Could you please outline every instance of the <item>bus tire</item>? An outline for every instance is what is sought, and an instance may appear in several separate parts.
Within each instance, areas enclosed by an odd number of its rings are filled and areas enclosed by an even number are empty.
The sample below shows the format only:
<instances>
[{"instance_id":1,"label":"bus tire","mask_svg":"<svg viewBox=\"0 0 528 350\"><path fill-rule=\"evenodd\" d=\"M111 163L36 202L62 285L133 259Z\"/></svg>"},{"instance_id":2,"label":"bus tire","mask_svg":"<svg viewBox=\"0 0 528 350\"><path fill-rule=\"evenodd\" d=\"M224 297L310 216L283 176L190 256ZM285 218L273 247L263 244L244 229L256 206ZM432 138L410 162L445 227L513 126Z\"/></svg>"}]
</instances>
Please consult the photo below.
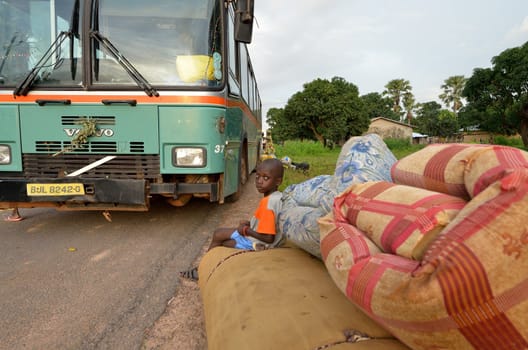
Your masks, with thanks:
<instances>
[{"instance_id":1,"label":"bus tire","mask_svg":"<svg viewBox=\"0 0 528 350\"><path fill-rule=\"evenodd\" d=\"M229 196L225 199L227 203L232 203L236 201L240 198L243 186L247 183L248 179L248 159L247 144L244 142L240 150L238 179L238 183L236 192Z\"/></svg>"},{"instance_id":2,"label":"bus tire","mask_svg":"<svg viewBox=\"0 0 528 350\"><path fill-rule=\"evenodd\" d=\"M184 206L191 200L192 196L192 194L185 194L184 195L180 195L177 199L167 198L166 200L171 206L180 207Z\"/></svg>"}]
</instances>

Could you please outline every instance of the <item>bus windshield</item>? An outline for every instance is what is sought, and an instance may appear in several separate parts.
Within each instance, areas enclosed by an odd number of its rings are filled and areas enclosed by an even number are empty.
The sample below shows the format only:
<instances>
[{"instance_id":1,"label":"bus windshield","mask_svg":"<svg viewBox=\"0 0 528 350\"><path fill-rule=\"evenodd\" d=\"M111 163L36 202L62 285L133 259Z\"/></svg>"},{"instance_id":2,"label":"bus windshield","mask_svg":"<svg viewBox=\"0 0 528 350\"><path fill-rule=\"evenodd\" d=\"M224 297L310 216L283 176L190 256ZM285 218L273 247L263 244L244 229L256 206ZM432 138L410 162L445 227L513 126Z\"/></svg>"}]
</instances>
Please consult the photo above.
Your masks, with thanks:
<instances>
[{"instance_id":1,"label":"bus windshield","mask_svg":"<svg viewBox=\"0 0 528 350\"><path fill-rule=\"evenodd\" d=\"M82 71L82 62L72 62L69 58L79 58L81 53L79 37L72 36L67 39L61 32L69 32L75 20L72 16L81 17L81 12L74 13L74 9L83 9L78 3L65 0L49 0L45 1L25 0L1 0L0 5L0 87L18 85L29 76L34 69L36 74L32 80L32 84L58 85L76 85L80 83L82 77L78 72ZM46 55L48 60L42 60Z\"/></svg>"},{"instance_id":2,"label":"bus windshield","mask_svg":"<svg viewBox=\"0 0 528 350\"><path fill-rule=\"evenodd\" d=\"M121 55L141 75L142 81L159 88L186 88L194 86L217 86L223 82L221 3L217 0L158 0L155 6L143 0L93 0L90 19L83 11L86 1L56 0L1 0L0 5L0 87L15 87L30 76L32 88L54 88L61 86L72 88L105 88L138 87L138 81L127 67L122 64ZM108 51L108 45L104 45L99 38L104 38L120 55ZM57 41L62 33L70 33L64 40ZM89 41L90 45L85 45L83 41ZM88 47L91 52L83 52ZM85 65L92 69L84 70ZM90 25L82 24L88 20Z\"/></svg>"},{"instance_id":3,"label":"bus windshield","mask_svg":"<svg viewBox=\"0 0 528 350\"><path fill-rule=\"evenodd\" d=\"M140 0L105 0L100 2L98 22L94 25L99 32L110 40L115 47L120 51L152 85L199 85L216 83L223 78L219 64L215 69L213 58L221 58L220 23L220 4L214 0L173 0L157 1L155 7L151 3ZM131 82L130 78L108 53L95 45L96 60L93 80L95 84L117 84Z\"/></svg>"}]
</instances>

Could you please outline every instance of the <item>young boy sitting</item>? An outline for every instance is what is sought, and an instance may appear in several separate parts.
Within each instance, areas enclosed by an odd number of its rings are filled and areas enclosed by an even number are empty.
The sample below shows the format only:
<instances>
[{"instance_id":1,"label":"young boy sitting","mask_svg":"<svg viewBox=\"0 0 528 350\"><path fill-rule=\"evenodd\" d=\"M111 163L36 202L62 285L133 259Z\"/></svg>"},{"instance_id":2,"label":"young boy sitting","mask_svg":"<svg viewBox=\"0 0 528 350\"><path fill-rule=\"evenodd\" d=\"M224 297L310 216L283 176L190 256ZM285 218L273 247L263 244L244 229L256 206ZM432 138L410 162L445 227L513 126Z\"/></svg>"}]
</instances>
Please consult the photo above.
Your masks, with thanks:
<instances>
[{"instance_id":1,"label":"young boy sitting","mask_svg":"<svg viewBox=\"0 0 528 350\"><path fill-rule=\"evenodd\" d=\"M255 184L258 191L264 195L250 221L244 221L240 222L237 228L219 228L215 230L208 250L220 246L249 250L261 250L276 247L282 244L284 240L282 235L278 229L277 221L277 217L280 211L282 193L278 191L278 187L282 182L284 169L281 161L276 158L263 160L257 167L255 179ZM180 272L180 276L189 279L198 280L198 272L196 267L186 271Z\"/></svg>"}]
</instances>

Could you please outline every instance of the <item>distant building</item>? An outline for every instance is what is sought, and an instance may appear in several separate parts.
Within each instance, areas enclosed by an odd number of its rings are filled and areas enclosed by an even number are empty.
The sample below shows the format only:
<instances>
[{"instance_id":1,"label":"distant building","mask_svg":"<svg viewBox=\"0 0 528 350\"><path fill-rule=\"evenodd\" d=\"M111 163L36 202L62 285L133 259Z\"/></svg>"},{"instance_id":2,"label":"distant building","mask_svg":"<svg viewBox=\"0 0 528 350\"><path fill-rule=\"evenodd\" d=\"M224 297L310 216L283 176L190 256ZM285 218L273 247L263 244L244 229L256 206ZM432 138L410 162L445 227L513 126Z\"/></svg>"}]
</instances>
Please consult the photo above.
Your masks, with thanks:
<instances>
[{"instance_id":1,"label":"distant building","mask_svg":"<svg viewBox=\"0 0 528 350\"><path fill-rule=\"evenodd\" d=\"M471 130L463 133L463 142L468 143L479 143L492 144L493 142L493 134L485 131L477 130Z\"/></svg>"},{"instance_id":2,"label":"distant building","mask_svg":"<svg viewBox=\"0 0 528 350\"><path fill-rule=\"evenodd\" d=\"M429 140L429 139L428 135L425 135L417 132L413 132L412 135L412 143L415 144L427 144Z\"/></svg>"},{"instance_id":3,"label":"distant building","mask_svg":"<svg viewBox=\"0 0 528 350\"><path fill-rule=\"evenodd\" d=\"M403 123L390 119L382 117L377 117L372 119L368 131L365 133L375 133L379 135L384 139L387 138L408 139L412 141L413 131L412 126L407 124Z\"/></svg>"}]
</instances>

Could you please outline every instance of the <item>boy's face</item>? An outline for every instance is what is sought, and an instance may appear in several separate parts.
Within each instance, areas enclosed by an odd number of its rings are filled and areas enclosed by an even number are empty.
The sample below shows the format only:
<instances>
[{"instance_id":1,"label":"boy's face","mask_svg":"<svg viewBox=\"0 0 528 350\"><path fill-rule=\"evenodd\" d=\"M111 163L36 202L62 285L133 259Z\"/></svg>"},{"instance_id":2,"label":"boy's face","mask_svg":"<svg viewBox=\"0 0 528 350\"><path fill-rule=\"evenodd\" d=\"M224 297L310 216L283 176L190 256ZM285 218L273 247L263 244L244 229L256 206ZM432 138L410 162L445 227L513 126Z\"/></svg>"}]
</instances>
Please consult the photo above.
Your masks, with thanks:
<instances>
[{"instance_id":1,"label":"boy's face","mask_svg":"<svg viewBox=\"0 0 528 350\"><path fill-rule=\"evenodd\" d=\"M262 163L257 167L255 181L257 190L262 193L266 196L277 190L278 186L282 183L282 179L277 173L276 169L263 163Z\"/></svg>"}]
</instances>

